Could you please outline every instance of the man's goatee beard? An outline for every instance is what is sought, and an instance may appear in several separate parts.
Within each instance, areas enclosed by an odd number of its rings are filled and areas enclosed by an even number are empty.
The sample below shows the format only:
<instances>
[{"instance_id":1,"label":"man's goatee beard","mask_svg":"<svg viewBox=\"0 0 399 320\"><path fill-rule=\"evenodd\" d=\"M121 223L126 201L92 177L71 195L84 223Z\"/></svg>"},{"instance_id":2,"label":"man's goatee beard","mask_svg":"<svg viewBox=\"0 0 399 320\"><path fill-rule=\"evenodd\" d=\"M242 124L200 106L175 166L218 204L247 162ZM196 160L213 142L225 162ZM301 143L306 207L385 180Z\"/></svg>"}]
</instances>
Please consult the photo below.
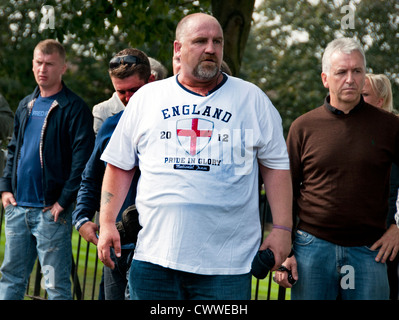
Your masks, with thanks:
<instances>
[{"instance_id":1,"label":"man's goatee beard","mask_svg":"<svg viewBox=\"0 0 399 320\"><path fill-rule=\"evenodd\" d=\"M217 66L213 67L202 67L200 63L194 70L193 73L195 77L201 80L210 80L214 78L218 73L219 72L219 68Z\"/></svg>"}]
</instances>

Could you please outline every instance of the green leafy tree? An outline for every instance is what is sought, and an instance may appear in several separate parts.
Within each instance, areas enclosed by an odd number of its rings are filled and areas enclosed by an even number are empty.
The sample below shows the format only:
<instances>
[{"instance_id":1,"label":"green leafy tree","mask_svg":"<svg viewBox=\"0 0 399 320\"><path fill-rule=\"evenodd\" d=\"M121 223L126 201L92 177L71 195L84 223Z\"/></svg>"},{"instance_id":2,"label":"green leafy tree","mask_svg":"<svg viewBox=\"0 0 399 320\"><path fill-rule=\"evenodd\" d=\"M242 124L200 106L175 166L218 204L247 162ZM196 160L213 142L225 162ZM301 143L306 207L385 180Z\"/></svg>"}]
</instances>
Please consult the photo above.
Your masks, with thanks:
<instances>
[{"instance_id":1,"label":"green leafy tree","mask_svg":"<svg viewBox=\"0 0 399 320\"><path fill-rule=\"evenodd\" d=\"M399 6L397 0L377 0L339 1L321 0L317 1L297 0L266 0L255 9L258 18L252 27L241 70L241 76L257 84L267 93L282 116L285 130L287 131L292 121L300 115L322 104L327 92L321 82L321 56L326 45L335 38L344 36L355 37L365 46L368 72L383 73L390 77L393 86L395 105L399 106L399 44L397 36L399 20L398 14ZM343 7L350 3L351 7Z\"/></svg>"},{"instance_id":2,"label":"green leafy tree","mask_svg":"<svg viewBox=\"0 0 399 320\"><path fill-rule=\"evenodd\" d=\"M212 9L215 15L223 24L227 46L225 56L231 66L234 74L238 73L251 23L251 17L255 0L204 0L198 1L176 0L163 1L159 0L137 0L133 1L117 0L52 0L42 1L12 0L7 2L3 0L0 5L0 90L15 110L20 99L31 92L35 84L31 69L32 52L36 44L42 39L55 38L64 44L67 50L69 68L64 78L68 86L82 97L91 106L110 97L113 88L107 73L107 64L112 55L127 47L136 47L162 62L172 75L172 62L174 34L177 23L184 15L195 12L211 13Z\"/></svg>"},{"instance_id":3,"label":"green leafy tree","mask_svg":"<svg viewBox=\"0 0 399 320\"><path fill-rule=\"evenodd\" d=\"M237 75L239 72L247 41L251 26L255 0L212 0L212 11L215 17L217 17L223 28L225 37L224 50L224 59L231 69L233 75Z\"/></svg>"},{"instance_id":4,"label":"green leafy tree","mask_svg":"<svg viewBox=\"0 0 399 320\"><path fill-rule=\"evenodd\" d=\"M104 0L54 0L44 1L13 0L0 2L0 90L9 102L11 107L15 110L20 99L31 92L35 85L31 65L33 49L40 40L53 37L64 44L67 50L69 68L64 78L68 86L80 95L91 106L108 98L113 90L107 71L107 64L112 55L127 47L135 47L145 51L148 55L160 61L171 71L171 66L174 32L177 23L184 15L194 12L210 12L210 0L193 1L173 0L167 2L159 0L142 1ZM54 24L52 27L47 19L49 15L45 8L54 9Z\"/></svg>"}]
</instances>

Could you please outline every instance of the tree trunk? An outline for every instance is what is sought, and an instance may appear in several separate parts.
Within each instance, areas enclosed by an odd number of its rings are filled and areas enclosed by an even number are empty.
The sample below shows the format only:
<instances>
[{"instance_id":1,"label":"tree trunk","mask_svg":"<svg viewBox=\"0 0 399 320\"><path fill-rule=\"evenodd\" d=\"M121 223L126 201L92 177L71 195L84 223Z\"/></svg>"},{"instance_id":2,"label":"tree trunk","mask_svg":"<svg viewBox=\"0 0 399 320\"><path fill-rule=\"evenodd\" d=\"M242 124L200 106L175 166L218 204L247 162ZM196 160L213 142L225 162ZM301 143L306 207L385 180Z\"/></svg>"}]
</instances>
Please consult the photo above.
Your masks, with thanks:
<instances>
[{"instance_id":1,"label":"tree trunk","mask_svg":"<svg viewBox=\"0 0 399 320\"><path fill-rule=\"evenodd\" d=\"M231 70L233 75L238 75L239 72L244 51L250 30L255 0L212 0L212 9L213 15L219 20L224 32L224 60L228 65Z\"/></svg>"}]
</instances>

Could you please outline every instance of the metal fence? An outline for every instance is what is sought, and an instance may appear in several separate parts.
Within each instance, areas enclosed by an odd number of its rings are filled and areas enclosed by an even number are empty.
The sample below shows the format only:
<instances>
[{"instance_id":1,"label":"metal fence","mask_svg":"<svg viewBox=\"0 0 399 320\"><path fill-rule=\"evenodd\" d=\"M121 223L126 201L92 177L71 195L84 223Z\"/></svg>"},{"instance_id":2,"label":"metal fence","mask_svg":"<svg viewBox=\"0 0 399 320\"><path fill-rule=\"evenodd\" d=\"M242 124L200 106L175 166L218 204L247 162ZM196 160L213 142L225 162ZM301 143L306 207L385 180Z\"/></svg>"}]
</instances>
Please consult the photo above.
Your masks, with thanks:
<instances>
[{"instance_id":1,"label":"metal fence","mask_svg":"<svg viewBox=\"0 0 399 320\"><path fill-rule=\"evenodd\" d=\"M98 261L96 246L83 240L75 229L72 234L72 240L73 258L71 274L72 290L74 300L97 300L99 297L103 265ZM284 288L279 286L273 282L271 272L266 279L260 280L253 278L252 287L252 299L257 300L269 300L273 299L284 300L289 293ZM42 276L39 262L37 261L30 278L25 295L26 299L42 300L47 298L46 292L41 286ZM262 226L262 234L266 233L271 221L271 217L265 196L261 194L260 199L260 215ZM0 224L0 265L3 260L5 239L4 228L4 211L1 205Z\"/></svg>"}]
</instances>

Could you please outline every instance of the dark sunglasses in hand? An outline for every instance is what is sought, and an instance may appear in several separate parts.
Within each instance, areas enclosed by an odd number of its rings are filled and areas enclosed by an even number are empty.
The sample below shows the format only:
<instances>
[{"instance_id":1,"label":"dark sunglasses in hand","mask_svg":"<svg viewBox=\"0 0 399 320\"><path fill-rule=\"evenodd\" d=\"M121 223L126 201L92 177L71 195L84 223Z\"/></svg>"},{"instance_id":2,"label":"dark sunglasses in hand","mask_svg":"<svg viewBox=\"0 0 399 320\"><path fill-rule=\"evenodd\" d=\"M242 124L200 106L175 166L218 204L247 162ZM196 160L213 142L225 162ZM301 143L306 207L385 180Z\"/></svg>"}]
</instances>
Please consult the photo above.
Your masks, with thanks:
<instances>
[{"instance_id":1,"label":"dark sunglasses in hand","mask_svg":"<svg viewBox=\"0 0 399 320\"><path fill-rule=\"evenodd\" d=\"M126 65L130 66L134 64L144 64L146 63L136 56L128 55L125 55L121 56L114 57L110 60L109 67L110 69L114 69L120 66L121 65Z\"/></svg>"}]
</instances>

